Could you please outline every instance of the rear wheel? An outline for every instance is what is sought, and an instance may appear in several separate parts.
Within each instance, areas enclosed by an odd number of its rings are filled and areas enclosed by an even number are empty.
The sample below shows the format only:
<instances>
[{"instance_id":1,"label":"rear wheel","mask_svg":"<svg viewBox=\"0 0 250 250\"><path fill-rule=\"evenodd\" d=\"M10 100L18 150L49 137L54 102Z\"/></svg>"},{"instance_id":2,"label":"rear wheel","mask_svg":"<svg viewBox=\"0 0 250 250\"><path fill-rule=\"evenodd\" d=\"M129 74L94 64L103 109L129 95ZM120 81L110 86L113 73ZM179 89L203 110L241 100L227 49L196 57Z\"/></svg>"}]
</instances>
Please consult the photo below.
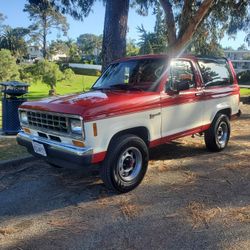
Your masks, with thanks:
<instances>
[{"instance_id":1,"label":"rear wheel","mask_svg":"<svg viewBox=\"0 0 250 250\"><path fill-rule=\"evenodd\" d=\"M139 185L143 178L147 170L148 162L148 149L144 141L140 138L136 136L128 134L117 138L112 142L108 150L107 156L101 169L101 177L106 186L111 189L117 191L121 193L128 192L135 188Z\"/></svg>"},{"instance_id":2,"label":"rear wheel","mask_svg":"<svg viewBox=\"0 0 250 250\"><path fill-rule=\"evenodd\" d=\"M224 114L218 113L220 114L217 114L211 126L205 133L205 143L208 150L217 152L223 150L227 146L230 136L230 122L228 116Z\"/></svg>"}]
</instances>

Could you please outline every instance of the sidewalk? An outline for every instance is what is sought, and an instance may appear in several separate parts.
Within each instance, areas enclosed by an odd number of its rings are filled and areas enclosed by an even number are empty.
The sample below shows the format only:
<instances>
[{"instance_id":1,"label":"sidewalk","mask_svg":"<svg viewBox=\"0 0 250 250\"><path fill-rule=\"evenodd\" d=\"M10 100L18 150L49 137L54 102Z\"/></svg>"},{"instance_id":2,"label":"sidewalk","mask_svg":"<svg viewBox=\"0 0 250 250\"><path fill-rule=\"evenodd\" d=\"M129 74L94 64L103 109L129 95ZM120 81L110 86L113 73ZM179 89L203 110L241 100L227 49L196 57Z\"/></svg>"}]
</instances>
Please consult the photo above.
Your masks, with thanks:
<instances>
[{"instance_id":1,"label":"sidewalk","mask_svg":"<svg viewBox=\"0 0 250 250\"><path fill-rule=\"evenodd\" d=\"M250 85L239 85L240 88L250 88Z\"/></svg>"}]
</instances>

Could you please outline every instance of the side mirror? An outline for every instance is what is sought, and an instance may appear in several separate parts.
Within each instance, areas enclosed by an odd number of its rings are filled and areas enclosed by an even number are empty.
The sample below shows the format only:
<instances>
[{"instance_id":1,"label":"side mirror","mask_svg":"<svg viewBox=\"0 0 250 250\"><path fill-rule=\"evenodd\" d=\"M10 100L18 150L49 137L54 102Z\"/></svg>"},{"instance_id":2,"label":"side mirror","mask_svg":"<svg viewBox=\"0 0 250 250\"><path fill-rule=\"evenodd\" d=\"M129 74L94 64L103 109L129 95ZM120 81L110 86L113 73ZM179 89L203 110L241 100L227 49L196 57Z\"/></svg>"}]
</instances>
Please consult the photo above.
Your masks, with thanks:
<instances>
[{"instance_id":1,"label":"side mirror","mask_svg":"<svg viewBox=\"0 0 250 250\"><path fill-rule=\"evenodd\" d=\"M177 92L179 92L184 90L188 90L190 87L190 86L188 81L186 81L182 82L184 81L180 82L177 84L177 90L176 88Z\"/></svg>"}]
</instances>

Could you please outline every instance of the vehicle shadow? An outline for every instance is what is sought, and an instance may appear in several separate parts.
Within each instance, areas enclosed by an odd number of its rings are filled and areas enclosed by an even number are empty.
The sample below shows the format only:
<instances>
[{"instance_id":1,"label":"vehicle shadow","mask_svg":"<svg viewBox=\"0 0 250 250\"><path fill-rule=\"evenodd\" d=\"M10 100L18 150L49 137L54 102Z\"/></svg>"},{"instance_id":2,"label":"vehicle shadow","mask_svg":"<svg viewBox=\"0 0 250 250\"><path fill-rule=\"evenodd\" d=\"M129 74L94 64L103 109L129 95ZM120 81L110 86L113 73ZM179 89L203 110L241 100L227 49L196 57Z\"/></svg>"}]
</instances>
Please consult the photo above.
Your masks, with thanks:
<instances>
[{"instance_id":1,"label":"vehicle shadow","mask_svg":"<svg viewBox=\"0 0 250 250\"><path fill-rule=\"evenodd\" d=\"M175 141L170 143L159 146L151 149L150 152L150 160L162 160L179 159L183 158L190 157L207 154L212 154L206 150L205 145L201 145L191 144L184 144L180 142Z\"/></svg>"}]
</instances>

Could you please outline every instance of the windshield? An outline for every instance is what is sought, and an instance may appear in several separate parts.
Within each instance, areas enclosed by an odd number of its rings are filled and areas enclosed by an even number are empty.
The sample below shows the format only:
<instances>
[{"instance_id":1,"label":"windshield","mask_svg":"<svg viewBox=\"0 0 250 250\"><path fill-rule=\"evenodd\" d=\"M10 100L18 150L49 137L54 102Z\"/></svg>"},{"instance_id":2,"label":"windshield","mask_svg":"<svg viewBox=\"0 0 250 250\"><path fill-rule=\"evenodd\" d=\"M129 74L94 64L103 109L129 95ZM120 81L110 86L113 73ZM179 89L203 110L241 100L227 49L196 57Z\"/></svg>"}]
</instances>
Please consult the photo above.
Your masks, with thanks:
<instances>
[{"instance_id":1,"label":"windshield","mask_svg":"<svg viewBox=\"0 0 250 250\"><path fill-rule=\"evenodd\" d=\"M166 59L158 58L156 59L144 59L127 61L115 63L111 64L101 77L97 81L94 85L92 89L109 89L113 88L122 89L136 90L151 91L155 90L159 83L159 81L165 69Z\"/></svg>"}]
</instances>

